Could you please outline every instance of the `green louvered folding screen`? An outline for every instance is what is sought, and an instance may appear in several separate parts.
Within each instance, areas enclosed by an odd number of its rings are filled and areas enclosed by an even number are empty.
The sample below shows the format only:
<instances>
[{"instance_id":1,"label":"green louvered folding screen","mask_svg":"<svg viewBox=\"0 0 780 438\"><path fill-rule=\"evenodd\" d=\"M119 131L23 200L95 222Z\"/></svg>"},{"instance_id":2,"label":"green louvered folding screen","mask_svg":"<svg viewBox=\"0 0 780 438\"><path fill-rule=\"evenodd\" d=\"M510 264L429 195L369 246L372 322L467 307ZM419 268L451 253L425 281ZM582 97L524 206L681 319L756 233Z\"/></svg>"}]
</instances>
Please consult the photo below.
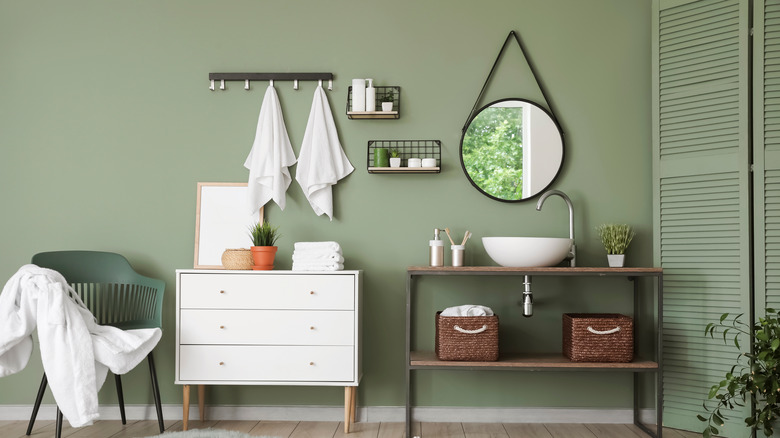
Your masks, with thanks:
<instances>
[{"instance_id":1,"label":"green louvered folding screen","mask_svg":"<svg viewBox=\"0 0 780 438\"><path fill-rule=\"evenodd\" d=\"M758 125L754 139L754 188L756 201L755 214L755 237L756 311L759 316L763 315L763 309L769 307L780 310L780 0L766 0L756 5L755 34L756 70L759 74L754 81L754 124Z\"/></svg>"},{"instance_id":2,"label":"green louvered folding screen","mask_svg":"<svg viewBox=\"0 0 780 438\"><path fill-rule=\"evenodd\" d=\"M704 328L725 312L750 312L750 238L748 148L748 2L737 0L655 0L653 9L654 115L654 233L655 263L664 268L663 381L665 426L701 432L704 426L697 418L711 385L718 383L729 370L737 354L735 347L722 344L722 339L704 338ZM729 437L745 431L740 416L735 415L735 429L725 429Z\"/></svg>"}]
</instances>

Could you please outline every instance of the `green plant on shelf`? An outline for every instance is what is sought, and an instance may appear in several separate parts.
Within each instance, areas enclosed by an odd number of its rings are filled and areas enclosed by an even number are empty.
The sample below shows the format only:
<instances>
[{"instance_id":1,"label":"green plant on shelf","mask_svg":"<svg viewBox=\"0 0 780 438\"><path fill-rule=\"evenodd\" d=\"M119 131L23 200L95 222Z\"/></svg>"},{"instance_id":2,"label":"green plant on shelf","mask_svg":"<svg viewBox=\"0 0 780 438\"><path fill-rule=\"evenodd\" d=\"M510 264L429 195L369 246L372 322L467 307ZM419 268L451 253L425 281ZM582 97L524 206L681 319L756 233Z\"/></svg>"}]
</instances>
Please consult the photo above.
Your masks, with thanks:
<instances>
[{"instance_id":1,"label":"green plant on shelf","mask_svg":"<svg viewBox=\"0 0 780 438\"><path fill-rule=\"evenodd\" d=\"M393 158L400 158L400 152L396 149L392 149L390 152L390 157Z\"/></svg>"},{"instance_id":2,"label":"green plant on shelf","mask_svg":"<svg viewBox=\"0 0 780 438\"><path fill-rule=\"evenodd\" d=\"M257 223L249 228L249 233L254 246L274 246L280 235L278 231L279 227L274 227L270 225L270 223L265 220Z\"/></svg>"},{"instance_id":3,"label":"green plant on shelf","mask_svg":"<svg viewBox=\"0 0 780 438\"><path fill-rule=\"evenodd\" d=\"M385 92L380 101L383 102L394 102L394 94L392 90Z\"/></svg>"},{"instance_id":4,"label":"green plant on shelf","mask_svg":"<svg viewBox=\"0 0 780 438\"><path fill-rule=\"evenodd\" d=\"M624 254L630 243L635 235L635 233L629 225L623 224L603 224L595 228L608 254Z\"/></svg>"}]
</instances>

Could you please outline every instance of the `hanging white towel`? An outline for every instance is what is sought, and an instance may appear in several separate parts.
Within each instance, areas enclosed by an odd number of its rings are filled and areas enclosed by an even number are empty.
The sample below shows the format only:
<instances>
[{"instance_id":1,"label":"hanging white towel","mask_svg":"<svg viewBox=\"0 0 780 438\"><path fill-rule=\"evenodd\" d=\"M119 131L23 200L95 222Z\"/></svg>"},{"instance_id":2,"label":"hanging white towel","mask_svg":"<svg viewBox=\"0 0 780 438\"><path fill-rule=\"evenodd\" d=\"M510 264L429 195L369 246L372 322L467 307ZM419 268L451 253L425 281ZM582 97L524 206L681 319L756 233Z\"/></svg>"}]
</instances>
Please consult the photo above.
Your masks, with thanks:
<instances>
[{"instance_id":1,"label":"hanging white towel","mask_svg":"<svg viewBox=\"0 0 780 438\"><path fill-rule=\"evenodd\" d=\"M258 120L256 136L251 150L243 166L250 170L248 184L249 208L250 212L256 212L270 200L274 200L283 211L285 207L285 193L292 180L288 167L293 165L296 161L283 118L280 103L274 87L269 85L263 100Z\"/></svg>"},{"instance_id":2,"label":"hanging white towel","mask_svg":"<svg viewBox=\"0 0 780 438\"><path fill-rule=\"evenodd\" d=\"M124 374L137 365L157 344L161 336L161 329L122 330L109 326L96 325L95 319L63 277L58 272L33 265L25 265L18 270L5 285L0 296L0 377L15 373L26 367L33 347L32 332L37 328L43 366L53 395L64 416L74 428L87 425L99 417L97 392L103 383L108 369L117 374Z\"/></svg>"},{"instance_id":3,"label":"hanging white towel","mask_svg":"<svg viewBox=\"0 0 780 438\"><path fill-rule=\"evenodd\" d=\"M299 156L296 177L314 211L318 215L327 214L329 218L333 220L332 188L338 181L351 173L354 169L343 151L325 92L320 84L316 89L308 121Z\"/></svg>"}]
</instances>

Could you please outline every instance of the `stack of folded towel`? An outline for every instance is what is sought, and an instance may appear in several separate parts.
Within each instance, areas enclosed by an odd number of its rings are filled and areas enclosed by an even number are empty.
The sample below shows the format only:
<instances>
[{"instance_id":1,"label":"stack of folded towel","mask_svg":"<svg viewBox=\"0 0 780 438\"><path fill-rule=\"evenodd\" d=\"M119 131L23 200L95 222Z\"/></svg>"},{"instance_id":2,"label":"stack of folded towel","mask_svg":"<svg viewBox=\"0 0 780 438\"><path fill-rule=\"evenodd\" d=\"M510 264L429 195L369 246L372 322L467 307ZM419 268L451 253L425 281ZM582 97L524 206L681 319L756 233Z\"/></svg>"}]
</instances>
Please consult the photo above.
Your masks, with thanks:
<instances>
[{"instance_id":1,"label":"stack of folded towel","mask_svg":"<svg viewBox=\"0 0 780 438\"><path fill-rule=\"evenodd\" d=\"M296 242L294 246L292 270L303 271L338 271L344 269L344 260L340 245L336 242L331 241L327 242Z\"/></svg>"}]
</instances>

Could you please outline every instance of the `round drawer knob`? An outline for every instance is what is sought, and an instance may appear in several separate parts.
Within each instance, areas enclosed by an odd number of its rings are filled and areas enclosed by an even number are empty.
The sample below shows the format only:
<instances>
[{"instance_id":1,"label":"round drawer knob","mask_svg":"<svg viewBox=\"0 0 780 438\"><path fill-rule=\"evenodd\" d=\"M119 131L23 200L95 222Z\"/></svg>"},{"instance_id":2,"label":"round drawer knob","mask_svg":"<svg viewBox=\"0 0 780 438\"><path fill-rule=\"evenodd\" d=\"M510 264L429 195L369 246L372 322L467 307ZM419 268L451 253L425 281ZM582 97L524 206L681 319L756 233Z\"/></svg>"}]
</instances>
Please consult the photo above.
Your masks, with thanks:
<instances>
[{"instance_id":1,"label":"round drawer knob","mask_svg":"<svg viewBox=\"0 0 780 438\"><path fill-rule=\"evenodd\" d=\"M219 365L222 366L224 365L224 362L219 362Z\"/></svg>"},{"instance_id":2,"label":"round drawer knob","mask_svg":"<svg viewBox=\"0 0 780 438\"><path fill-rule=\"evenodd\" d=\"M311 325L310 330L315 330L315 328L316 327L312 326Z\"/></svg>"},{"instance_id":3,"label":"round drawer knob","mask_svg":"<svg viewBox=\"0 0 780 438\"><path fill-rule=\"evenodd\" d=\"M316 364L314 362L310 362L309 364L310 366L314 366Z\"/></svg>"},{"instance_id":4,"label":"round drawer knob","mask_svg":"<svg viewBox=\"0 0 780 438\"><path fill-rule=\"evenodd\" d=\"M315 291L310 291L310 295L314 295L315 293Z\"/></svg>"},{"instance_id":5,"label":"round drawer knob","mask_svg":"<svg viewBox=\"0 0 780 438\"><path fill-rule=\"evenodd\" d=\"M225 291L224 290L220 290L219 293L221 294L225 294Z\"/></svg>"},{"instance_id":6,"label":"round drawer knob","mask_svg":"<svg viewBox=\"0 0 780 438\"><path fill-rule=\"evenodd\" d=\"M225 329L225 326L224 325L220 325L219 328L221 329Z\"/></svg>"}]
</instances>

